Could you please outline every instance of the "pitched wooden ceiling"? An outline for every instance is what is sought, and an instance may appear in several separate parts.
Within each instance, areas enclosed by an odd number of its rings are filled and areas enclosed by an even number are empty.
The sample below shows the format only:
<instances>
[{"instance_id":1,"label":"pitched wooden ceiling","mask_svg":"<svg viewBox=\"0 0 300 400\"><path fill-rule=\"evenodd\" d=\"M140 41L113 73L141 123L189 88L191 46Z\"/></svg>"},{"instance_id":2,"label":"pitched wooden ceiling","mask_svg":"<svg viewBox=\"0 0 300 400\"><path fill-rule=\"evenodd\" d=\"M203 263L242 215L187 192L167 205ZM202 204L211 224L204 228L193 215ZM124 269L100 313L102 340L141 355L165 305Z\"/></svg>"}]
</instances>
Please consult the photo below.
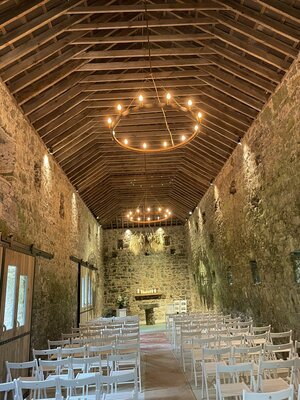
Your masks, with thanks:
<instances>
[{"instance_id":1,"label":"pitched wooden ceiling","mask_svg":"<svg viewBox=\"0 0 300 400\"><path fill-rule=\"evenodd\" d=\"M185 147L172 152L147 156L147 178L144 173L144 156L120 148L111 138L105 120L120 99L126 105L137 95L136 88L144 87L145 96L152 96L151 86L147 79L149 71L144 1L116 0L107 1L97 0L9 0L0 2L0 75L31 122L91 211L107 226L140 201L147 185L151 187L159 203L171 207L177 223L184 220L199 201L259 112L298 54L300 34L300 0L214 0L187 1L163 0L147 1L153 71L159 88L164 88L183 101L191 97L204 115L200 133L196 139ZM143 130L154 136L158 122L155 114L130 119L132 128L137 132ZM174 123L181 124L180 117L174 116Z\"/></svg>"}]
</instances>

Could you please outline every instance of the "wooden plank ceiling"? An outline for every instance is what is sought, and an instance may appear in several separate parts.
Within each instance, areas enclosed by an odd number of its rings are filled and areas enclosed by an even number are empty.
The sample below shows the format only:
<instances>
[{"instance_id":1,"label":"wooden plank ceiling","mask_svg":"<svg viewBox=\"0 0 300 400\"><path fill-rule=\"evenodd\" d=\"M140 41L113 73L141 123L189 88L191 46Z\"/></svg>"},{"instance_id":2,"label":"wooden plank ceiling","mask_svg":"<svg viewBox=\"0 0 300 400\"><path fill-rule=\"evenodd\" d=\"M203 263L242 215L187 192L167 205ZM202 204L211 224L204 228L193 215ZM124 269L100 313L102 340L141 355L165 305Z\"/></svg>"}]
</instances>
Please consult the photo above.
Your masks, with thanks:
<instances>
[{"instance_id":1,"label":"wooden plank ceiling","mask_svg":"<svg viewBox=\"0 0 300 400\"><path fill-rule=\"evenodd\" d=\"M144 155L123 150L111 138L106 121L119 99L125 106L137 95L136 88L143 88L145 96L154 96L148 79L149 72L144 1L116 0L107 1L99 0L8 0L0 2L0 75L32 124L65 172L83 200L105 227L124 217L125 210L138 204L148 184L155 196L152 201L171 208L176 222L184 221L203 195L251 124L298 54L300 34L300 0L210 0L188 1L163 0L147 1L150 40L153 69L159 90L170 90L181 102L191 97L204 115L200 134L188 145L176 151L147 156L147 178L144 172ZM149 131L149 135L154 135L157 122L155 115L130 119L131 128L137 131ZM186 128L178 116L174 116L174 123Z\"/></svg>"}]
</instances>

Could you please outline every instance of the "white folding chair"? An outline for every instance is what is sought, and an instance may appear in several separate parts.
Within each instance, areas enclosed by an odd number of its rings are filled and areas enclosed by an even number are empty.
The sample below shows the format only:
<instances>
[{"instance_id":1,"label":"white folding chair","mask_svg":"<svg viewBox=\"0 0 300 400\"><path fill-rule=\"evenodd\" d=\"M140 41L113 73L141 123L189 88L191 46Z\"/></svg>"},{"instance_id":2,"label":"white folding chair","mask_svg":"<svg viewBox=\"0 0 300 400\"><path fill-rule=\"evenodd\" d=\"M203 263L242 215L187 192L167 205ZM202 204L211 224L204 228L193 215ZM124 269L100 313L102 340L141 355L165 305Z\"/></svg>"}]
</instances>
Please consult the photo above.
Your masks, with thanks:
<instances>
[{"instance_id":1,"label":"white folding chair","mask_svg":"<svg viewBox=\"0 0 300 400\"><path fill-rule=\"evenodd\" d=\"M133 353L137 353L137 357L138 357L137 361L138 363L137 370L137 374L140 392L141 390L141 383L142 385L141 378L141 354L140 343L133 342L128 342L126 343L117 343L114 347L114 353L117 355L123 355Z\"/></svg>"},{"instance_id":2,"label":"white folding chair","mask_svg":"<svg viewBox=\"0 0 300 400\"><path fill-rule=\"evenodd\" d=\"M108 374L108 363L107 361L109 356L113 354L114 350L114 347L110 345L104 346L96 346L92 345L94 346L87 346L87 355L88 357L99 356L101 357L101 361L102 369L106 369L106 373Z\"/></svg>"},{"instance_id":3,"label":"white folding chair","mask_svg":"<svg viewBox=\"0 0 300 400\"><path fill-rule=\"evenodd\" d=\"M71 379L73 374L72 365L72 361L70 357L67 358L59 360L43 360L39 359L39 366L41 379L51 380L62 376Z\"/></svg>"},{"instance_id":4,"label":"white folding chair","mask_svg":"<svg viewBox=\"0 0 300 400\"><path fill-rule=\"evenodd\" d=\"M6 361L6 369L7 373L6 377L6 381L9 382L16 378L22 377L23 380L33 381L34 380L38 380L39 378L39 371L38 364L36 359L33 359L35 360L24 362L19 363L15 362L10 362ZM23 373L26 371L25 370L29 372L24 377ZM31 374L29 371L27 370L31 370Z\"/></svg>"},{"instance_id":5,"label":"white folding chair","mask_svg":"<svg viewBox=\"0 0 300 400\"><path fill-rule=\"evenodd\" d=\"M32 351L34 360L35 359L46 359L50 360L59 359L61 358L61 349L59 346L58 348L52 349L45 349L39 350L33 349Z\"/></svg>"},{"instance_id":6,"label":"white folding chair","mask_svg":"<svg viewBox=\"0 0 300 400\"><path fill-rule=\"evenodd\" d=\"M16 400L26 400L28 397L28 389L32 395L31 394L30 398L36 400L34 399L39 399L44 398L50 400L50 399L54 400L63 400L62 396L58 382L57 378L47 381L48 380L30 381L25 381L20 378L14 381L16 389ZM50 389L51 393L50 397L47 396L47 389ZM52 396L54 391L54 397Z\"/></svg>"},{"instance_id":7,"label":"white folding chair","mask_svg":"<svg viewBox=\"0 0 300 400\"><path fill-rule=\"evenodd\" d=\"M253 363L242 363L240 364L231 365L217 364L216 367L216 396L217 400L222 400L228 397L238 397L242 395L243 391L251 392L255 390L254 369Z\"/></svg>"},{"instance_id":8,"label":"white folding chair","mask_svg":"<svg viewBox=\"0 0 300 400\"><path fill-rule=\"evenodd\" d=\"M277 344L278 341L281 344L286 343L290 343L292 340L292 330L288 330L290 331L280 332L271 332L270 331L269 336L271 343L276 344Z\"/></svg>"},{"instance_id":9,"label":"white folding chair","mask_svg":"<svg viewBox=\"0 0 300 400\"><path fill-rule=\"evenodd\" d=\"M267 333L269 334L271 330L271 325L266 325L268 326L263 326L259 327L257 326L253 327L252 325L251 329L251 334L256 334Z\"/></svg>"},{"instance_id":10,"label":"white folding chair","mask_svg":"<svg viewBox=\"0 0 300 400\"><path fill-rule=\"evenodd\" d=\"M245 342L244 335L229 335L227 336L220 336L219 339L219 347L237 346L241 346L244 345Z\"/></svg>"},{"instance_id":11,"label":"white folding chair","mask_svg":"<svg viewBox=\"0 0 300 400\"><path fill-rule=\"evenodd\" d=\"M261 359L259 363L258 376L258 391L263 392L268 392L277 391L281 390L288 389L290 384L293 384L294 366L294 360L285 360L269 361L265 361Z\"/></svg>"},{"instance_id":12,"label":"white folding chair","mask_svg":"<svg viewBox=\"0 0 300 400\"><path fill-rule=\"evenodd\" d=\"M264 347L264 359L268 360L285 359L291 359L293 356L294 351L293 342L289 342L291 343L273 345L275 344L265 344Z\"/></svg>"},{"instance_id":13,"label":"white folding chair","mask_svg":"<svg viewBox=\"0 0 300 400\"><path fill-rule=\"evenodd\" d=\"M201 364L203 353L203 349L204 347L211 348L217 347L217 338L212 336L213 337L199 338L193 338L192 341L192 370L194 377L194 381L196 388L198 385L197 368L198 364L201 368Z\"/></svg>"},{"instance_id":14,"label":"white folding chair","mask_svg":"<svg viewBox=\"0 0 300 400\"><path fill-rule=\"evenodd\" d=\"M209 399L208 379L212 377L215 378L216 376L216 366L221 363L225 365L230 361L231 357L231 347L225 347L221 348L202 348L202 358L201 362L202 374L202 386L201 391L203 400L204 396L204 390L206 393L206 399Z\"/></svg>"},{"instance_id":15,"label":"white folding chair","mask_svg":"<svg viewBox=\"0 0 300 400\"><path fill-rule=\"evenodd\" d=\"M246 363L253 362L254 364L254 369L257 369L260 358L261 360L263 350L261 345L257 345L259 346L251 347L233 347L232 350L232 362L233 364L240 363Z\"/></svg>"},{"instance_id":16,"label":"white folding chair","mask_svg":"<svg viewBox=\"0 0 300 400\"><path fill-rule=\"evenodd\" d=\"M269 339L268 336L268 332L264 332L266 333L256 334L246 334L245 337L245 343L250 346L254 346L267 344Z\"/></svg>"},{"instance_id":17,"label":"white folding chair","mask_svg":"<svg viewBox=\"0 0 300 400\"><path fill-rule=\"evenodd\" d=\"M58 378L58 382L61 393L65 389L68 395L67 398L69 400L102 400L101 393L101 389L100 374L92 374L91 376L83 378L79 378L67 379ZM79 392L80 389L81 395ZM92 389L92 391L89 390Z\"/></svg>"},{"instance_id":18,"label":"white folding chair","mask_svg":"<svg viewBox=\"0 0 300 400\"><path fill-rule=\"evenodd\" d=\"M261 393L251 393L244 391L243 394L243 400L293 400L294 392L292 384L288 389L287 389L275 392Z\"/></svg>"},{"instance_id":19,"label":"white folding chair","mask_svg":"<svg viewBox=\"0 0 300 400\"><path fill-rule=\"evenodd\" d=\"M3 393L4 395L4 399L6 400L11 392L12 394L12 398L15 399L16 397L15 383L14 381L10 381L12 382L0 383L0 394Z\"/></svg>"},{"instance_id":20,"label":"white folding chair","mask_svg":"<svg viewBox=\"0 0 300 400\"><path fill-rule=\"evenodd\" d=\"M87 352L86 346L82 346L80 347L74 347L62 348L61 351L61 358L74 357L85 357Z\"/></svg>"},{"instance_id":21,"label":"white folding chair","mask_svg":"<svg viewBox=\"0 0 300 400\"><path fill-rule=\"evenodd\" d=\"M100 400L138 400L138 392L137 375L136 370L134 370L121 375L109 376L100 375L100 380L103 392L106 388L106 393L103 394L103 398ZM132 385L132 390L126 387L126 389L119 391L119 385L121 384Z\"/></svg>"},{"instance_id":22,"label":"white folding chair","mask_svg":"<svg viewBox=\"0 0 300 400\"><path fill-rule=\"evenodd\" d=\"M141 382L140 367L139 360L137 351L132 353L109 355L108 361L110 368L110 376L117 376L124 375L129 372L136 370L137 377L139 385L139 389L141 393Z\"/></svg>"},{"instance_id":23,"label":"white folding chair","mask_svg":"<svg viewBox=\"0 0 300 400\"><path fill-rule=\"evenodd\" d=\"M66 346L70 345L70 339L66 339L64 340L48 340L48 349L56 348L61 347L61 348Z\"/></svg>"},{"instance_id":24,"label":"white folding chair","mask_svg":"<svg viewBox=\"0 0 300 400\"><path fill-rule=\"evenodd\" d=\"M94 357L76 358L71 358L72 364L73 376L77 378L85 378L93 376L96 372L102 374L102 361L100 356L92 356ZM77 371L77 374L75 375L74 371Z\"/></svg>"}]
</instances>

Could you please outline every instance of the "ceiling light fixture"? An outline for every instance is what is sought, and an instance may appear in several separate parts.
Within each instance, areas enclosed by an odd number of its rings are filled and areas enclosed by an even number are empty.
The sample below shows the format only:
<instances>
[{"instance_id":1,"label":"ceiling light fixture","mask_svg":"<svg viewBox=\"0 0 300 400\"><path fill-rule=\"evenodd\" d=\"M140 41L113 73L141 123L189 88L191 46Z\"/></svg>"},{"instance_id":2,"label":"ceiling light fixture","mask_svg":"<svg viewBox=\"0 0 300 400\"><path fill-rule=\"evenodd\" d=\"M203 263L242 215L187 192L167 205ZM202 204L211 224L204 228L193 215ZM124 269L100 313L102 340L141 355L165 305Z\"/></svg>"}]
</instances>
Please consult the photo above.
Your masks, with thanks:
<instances>
[{"instance_id":1,"label":"ceiling light fixture","mask_svg":"<svg viewBox=\"0 0 300 400\"><path fill-rule=\"evenodd\" d=\"M146 182L145 187L145 191L137 207L134 207L125 213L126 218L129 222L139 224L154 224L160 223L169 219L172 215L172 211L167 207L162 207L159 203L155 196L150 189L153 186L148 181L146 159L146 153L144 156L144 166L145 180Z\"/></svg>"},{"instance_id":2,"label":"ceiling light fixture","mask_svg":"<svg viewBox=\"0 0 300 400\"><path fill-rule=\"evenodd\" d=\"M107 116L107 124L112 135L113 140L122 147L128 150L144 153L155 153L164 152L177 149L186 145L194 139L199 133L199 128L202 117L202 114L195 105L195 100L190 98L185 100L185 105L179 103L178 99L160 84L163 90L158 90L152 69L151 48L150 36L147 7L147 1L144 1L145 5L145 15L149 66L149 75L146 80L148 83L152 81L153 89L148 92L141 92L141 88L137 91L135 96L126 107L117 102L116 112L112 112L111 116ZM134 115L136 121L141 120L144 127L148 125L151 128L136 130L130 135L130 129L134 129L135 124L130 124L130 118ZM175 115L180 115L181 123L185 126L177 126ZM152 112L154 108L155 117L147 121L148 113ZM155 134L152 133L151 129L155 129Z\"/></svg>"}]
</instances>

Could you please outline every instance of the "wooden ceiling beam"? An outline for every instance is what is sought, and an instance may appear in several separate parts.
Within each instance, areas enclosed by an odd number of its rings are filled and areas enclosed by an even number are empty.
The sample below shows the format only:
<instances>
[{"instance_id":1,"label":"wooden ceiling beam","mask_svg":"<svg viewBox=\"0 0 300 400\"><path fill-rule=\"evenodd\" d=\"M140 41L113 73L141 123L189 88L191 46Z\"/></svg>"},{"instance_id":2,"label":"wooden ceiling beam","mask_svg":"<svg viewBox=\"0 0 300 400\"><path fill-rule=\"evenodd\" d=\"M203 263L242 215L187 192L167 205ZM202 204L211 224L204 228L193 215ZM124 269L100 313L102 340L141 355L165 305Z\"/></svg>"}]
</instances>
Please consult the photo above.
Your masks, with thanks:
<instances>
[{"instance_id":1,"label":"wooden ceiling beam","mask_svg":"<svg viewBox=\"0 0 300 400\"><path fill-rule=\"evenodd\" d=\"M288 70L290 64L284 60L264 50L257 46L247 43L247 40L240 39L233 35L227 33L215 27L203 27L202 25L201 29L208 33L212 34L227 44L236 48L241 51L245 52L250 55L264 62L280 69L284 71Z\"/></svg>"},{"instance_id":2,"label":"wooden ceiling beam","mask_svg":"<svg viewBox=\"0 0 300 400\"><path fill-rule=\"evenodd\" d=\"M94 134L94 127L93 123L89 122L85 122L83 119L80 125L80 126L75 129L72 134L65 138L58 140L57 140L51 145L53 149L54 153L54 156L59 158L60 154L63 154L65 150L69 148L69 146L73 146L81 136L87 136L90 134Z\"/></svg>"},{"instance_id":3,"label":"wooden ceiling beam","mask_svg":"<svg viewBox=\"0 0 300 400\"><path fill-rule=\"evenodd\" d=\"M62 163L66 160L70 158L88 144L92 142L96 143L95 136L95 135L92 130L88 133L82 134L78 136L76 141L75 141L67 147L63 148L65 149L59 153L56 153L56 157L59 162ZM89 161L91 161L90 158Z\"/></svg>"},{"instance_id":4,"label":"wooden ceiling beam","mask_svg":"<svg viewBox=\"0 0 300 400\"><path fill-rule=\"evenodd\" d=\"M67 10L83 2L83 0L72 0L51 9L51 10L44 13L30 20L27 20L25 24L23 24L19 27L14 29L0 38L0 50L14 43L24 37L29 35L36 30L60 17L60 16L64 15Z\"/></svg>"},{"instance_id":5,"label":"wooden ceiling beam","mask_svg":"<svg viewBox=\"0 0 300 400\"><path fill-rule=\"evenodd\" d=\"M181 4L176 2L172 3L152 4L147 4L147 11L150 12L190 11L199 11L206 10L225 9L226 7L217 3L210 1L204 1L198 4L190 2L185 2ZM105 6L93 6L75 7L67 11L68 14L90 14L127 13L145 13L145 4L126 5L118 4L119 5Z\"/></svg>"},{"instance_id":6,"label":"wooden ceiling beam","mask_svg":"<svg viewBox=\"0 0 300 400\"><path fill-rule=\"evenodd\" d=\"M52 120L49 119L49 123L46 126L38 128L36 125L35 127L42 138L44 138L51 133L54 129L58 128L63 125L70 120L80 114L87 109L88 103L84 102L80 102L80 103L76 105L62 114L59 115L59 117Z\"/></svg>"},{"instance_id":7,"label":"wooden ceiling beam","mask_svg":"<svg viewBox=\"0 0 300 400\"><path fill-rule=\"evenodd\" d=\"M60 51L66 47L71 41L77 38L83 36L78 34L69 34L51 44L44 48L39 50L35 53L21 60L16 64L9 67L5 69L1 75L2 80L5 82L10 80L16 76L22 73L33 66L40 63L47 58Z\"/></svg>"},{"instance_id":8,"label":"wooden ceiling beam","mask_svg":"<svg viewBox=\"0 0 300 400\"><path fill-rule=\"evenodd\" d=\"M74 40L72 44L76 45L81 44L109 44L132 43L147 43L148 40L146 35L133 36L127 35L129 36L97 37L92 37L90 38L84 37L81 39ZM188 42L192 41L197 42L203 40L207 40L209 37L207 33L195 33L191 34L172 34L154 35L150 35L149 39L151 43L158 42ZM210 34L210 39L214 36Z\"/></svg>"},{"instance_id":9,"label":"wooden ceiling beam","mask_svg":"<svg viewBox=\"0 0 300 400\"><path fill-rule=\"evenodd\" d=\"M143 89L154 89L153 81L146 81L142 82L133 82L113 83L115 84L110 83L106 83L96 84L98 83L90 84L84 84L82 91L86 92L89 91L95 92L110 91L119 90L138 89L136 90ZM159 80L155 81L156 87L161 88L175 87L196 86L203 86L205 83L197 78L195 79L191 79L187 80L179 79L164 80L163 82ZM174 94L176 97L176 92ZM202 74L205 76L205 73Z\"/></svg>"},{"instance_id":10,"label":"wooden ceiling beam","mask_svg":"<svg viewBox=\"0 0 300 400\"><path fill-rule=\"evenodd\" d=\"M266 7L275 12L286 18L290 19L299 24L300 22L300 10L294 7L289 5L286 3L282 1L276 0L257 0L259 4Z\"/></svg>"},{"instance_id":11,"label":"wooden ceiling beam","mask_svg":"<svg viewBox=\"0 0 300 400\"><path fill-rule=\"evenodd\" d=\"M246 94L247 93L246 89L246 87L244 92L237 90L226 85L210 77L201 77L201 81L202 81L208 84L210 88L213 88L218 90L228 96L229 96L251 108L251 109L255 109L256 111L260 111L265 103L256 100ZM201 90L207 93L206 88L202 88ZM255 115L256 116L251 110L250 112L251 116Z\"/></svg>"},{"instance_id":12,"label":"wooden ceiling beam","mask_svg":"<svg viewBox=\"0 0 300 400\"><path fill-rule=\"evenodd\" d=\"M246 124L251 125L252 121L256 118L258 112L262 107L259 109L254 109L244 104L245 98L243 102L240 100L236 100L234 94L233 90L229 89L226 93L225 90L220 90L221 86L217 87L217 90L213 88L219 85L210 86L206 86L201 88L201 92L209 97L222 103L226 106L248 117L249 118L244 120ZM242 96L240 93L239 97L242 98Z\"/></svg>"},{"instance_id":13,"label":"wooden ceiling beam","mask_svg":"<svg viewBox=\"0 0 300 400\"><path fill-rule=\"evenodd\" d=\"M29 87L22 90L15 95L15 97L19 104L22 105L53 86L62 80L70 75L77 70L81 66L86 63L86 60L72 60L74 61L69 61L63 65L60 69L52 71L51 73L45 76L37 81Z\"/></svg>"},{"instance_id":14,"label":"wooden ceiling beam","mask_svg":"<svg viewBox=\"0 0 300 400\"><path fill-rule=\"evenodd\" d=\"M215 44L208 44L207 47L209 47L217 53L235 63L240 67L241 66L258 74L262 76L267 79L268 79L277 84L281 81L281 76L274 71L259 64L249 59L230 50ZM211 56L206 57L209 59Z\"/></svg>"},{"instance_id":15,"label":"wooden ceiling beam","mask_svg":"<svg viewBox=\"0 0 300 400\"><path fill-rule=\"evenodd\" d=\"M96 74L90 75L86 77L81 80L82 83L102 83L107 82L138 81L142 81L151 77L148 72L129 73L125 73L115 74L106 73L108 74ZM204 72L194 68L189 70L175 71L165 71L161 72L161 71L155 73L155 79L173 79L193 77L202 76Z\"/></svg>"},{"instance_id":16,"label":"wooden ceiling beam","mask_svg":"<svg viewBox=\"0 0 300 400\"><path fill-rule=\"evenodd\" d=\"M239 15L241 15L255 23L260 25L270 30L295 42L298 42L300 39L300 31L292 27L270 17L266 15L256 11L248 7L244 3L243 5L236 1L230 0L215 0L220 4L222 4Z\"/></svg>"},{"instance_id":17,"label":"wooden ceiling beam","mask_svg":"<svg viewBox=\"0 0 300 400\"><path fill-rule=\"evenodd\" d=\"M17 93L27 87L31 85L45 76L49 74L56 69L60 67L88 48L88 46L76 46L78 47L73 47L60 55L41 65L36 68L20 78L15 80L9 84L10 89L13 94Z\"/></svg>"},{"instance_id":18,"label":"wooden ceiling beam","mask_svg":"<svg viewBox=\"0 0 300 400\"><path fill-rule=\"evenodd\" d=\"M73 24L82 20L89 16L80 17L72 17L57 24L53 27L29 40L17 47L11 50L1 57L0 62L0 69L2 69L23 57L40 46L49 41L60 34L64 32L65 29Z\"/></svg>"},{"instance_id":19,"label":"wooden ceiling beam","mask_svg":"<svg viewBox=\"0 0 300 400\"><path fill-rule=\"evenodd\" d=\"M148 49L130 49L126 50L120 50L98 51L93 51L83 52L77 56L72 57L75 59L90 59L88 60L99 59L121 58L140 57L147 58L149 53ZM216 54L213 50L202 47L198 47L195 46L191 47L185 47L187 48L176 47L156 49L151 49L151 57L172 56L190 55L209 54Z\"/></svg>"},{"instance_id":20,"label":"wooden ceiling beam","mask_svg":"<svg viewBox=\"0 0 300 400\"><path fill-rule=\"evenodd\" d=\"M214 12L203 12L207 15L214 18L224 25L254 40L263 45L273 49L274 50L280 52L289 57L296 58L299 52L293 47L263 32L256 29L250 27L224 15L220 13Z\"/></svg>"},{"instance_id":21,"label":"wooden ceiling beam","mask_svg":"<svg viewBox=\"0 0 300 400\"><path fill-rule=\"evenodd\" d=\"M116 21L100 23L95 22L76 24L67 29L67 31L88 31L88 32L100 30L121 29L135 29L146 28L147 24L145 20L138 20L136 21ZM148 20L148 25L150 28L157 27L163 27L186 26L191 26L207 24L216 22L210 18L180 18L182 19L174 18L162 18L154 19L152 18ZM210 34L207 38L211 38Z\"/></svg>"},{"instance_id":22,"label":"wooden ceiling beam","mask_svg":"<svg viewBox=\"0 0 300 400\"><path fill-rule=\"evenodd\" d=\"M266 103L268 97L263 90L260 90L257 86L251 85L238 77L232 73L228 73L224 70L219 68L221 67L211 66L200 67L204 74L205 72L211 81L211 76L239 90L240 92L245 93L258 101L257 106L259 101L261 105Z\"/></svg>"},{"instance_id":23,"label":"wooden ceiling beam","mask_svg":"<svg viewBox=\"0 0 300 400\"><path fill-rule=\"evenodd\" d=\"M74 73L69 76L65 77L59 84L47 90L42 93L40 93L38 97L28 102L22 106L23 110L27 116L33 113L33 121L41 115L39 109L44 106L46 107L55 104L57 100L58 106L62 105L64 101L67 101L80 92L80 87L74 86L83 78L90 74L88 73ZM51 107L53 108L49 108L49 112L56 108ZM72 88L72 94L70 93Z\"/></svg>"},{"instance_id":24,"label":"wooden ceiling beam","mask_svg":"<svg viewBox=\"0 0 300 400\"><path fill-rule=\"evenodd\" d=\"M81 61L82 65L78 66L77 71L107 71L129 69L149 69L149 61L135 61L115 62L101 63L87 62L90 60L84 60L84 62ZM156 60L152 60L152 68L178 67L183 66L195 66L208 65L213 64L209 61L207 61L199 57L195 57L190 59L180 59ZM198 54L201 54L200 50Z\"/></svg>"},{"instance_id":25,"label":"wooden ceiling beam","mask_svg":"<svg viewBox=\"0 0 300 400\"><path fill-rule=\"evenodd\" d=\"M34 125L34 126L37 131L52 123L54 121L59 118L72 109L80 104L88 95L87 93L81 93L76 95L68 101L64 103L59 107L58 107L52 111L46 112L49 110L45 110L45 112L44 116L42 116L37 120L33 120L33 119L30 115L30 121L35 124ZM88 102L85 102L84 107L88 108L89 104Z\"/></svg>"},{"instance_id":26,"label":"wooden ceiling beam","mask_svg":"<svg viewBox=\"0 0 300 400\"><path fill-rule=\"evenodd\" d=\"M9 24L10 24L23 17L40 7L41 7L51 0L26 0L26 2L17 5L8 10L5 10L0 16L0 27L2 28Z\"/></svg>"},{"instance_id":27,"label":"wooden ceiling beam","mask_svg":"<svg viewBox=\"0 0 300 400\"><path fill-rule=\"evenodd\" d=\"M275 90L276 84L264 77L261 77L263 72L264 75L266 73L262 69L260 76L256 75L257 71L254 70L255 66L250 63L250 68L246 69L245 70L246 66L237 65L238 59L232 52L227 53L227 58L219 58L224 56L221 54L222 48L219 48L218 51L219 54L215 56L213 55L206 55L206 59L209 59L213 63L215 68L220 68L221 72L226 71L243 80L255 86L254 90L259 88L265 92L271 93ZM211 47L214 46L210 44ZM230 61L228 58L230 56Z\"/></svg>"}]
</instances>

